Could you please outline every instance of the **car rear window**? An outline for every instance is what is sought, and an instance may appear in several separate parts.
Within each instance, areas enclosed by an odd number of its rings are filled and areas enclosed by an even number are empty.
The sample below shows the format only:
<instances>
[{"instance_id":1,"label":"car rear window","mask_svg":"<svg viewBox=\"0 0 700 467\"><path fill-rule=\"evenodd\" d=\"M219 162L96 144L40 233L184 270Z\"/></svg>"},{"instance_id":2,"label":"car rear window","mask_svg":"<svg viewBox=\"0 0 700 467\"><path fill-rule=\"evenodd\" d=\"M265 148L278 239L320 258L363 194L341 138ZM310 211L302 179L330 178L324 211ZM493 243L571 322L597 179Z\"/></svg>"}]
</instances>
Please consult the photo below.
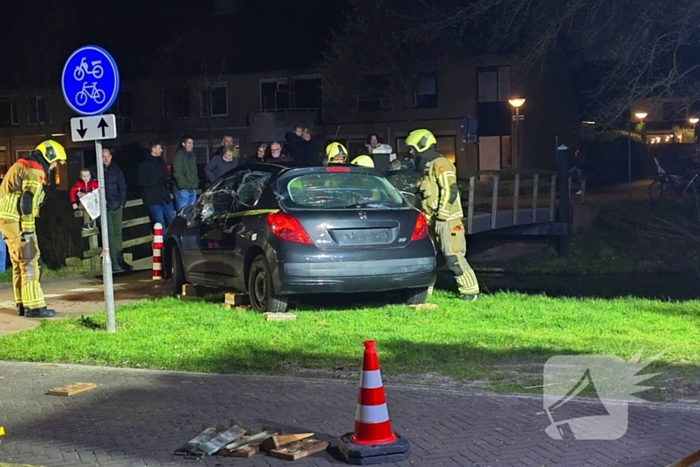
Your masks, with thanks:
<instances>
[{"instance_id":1,"label":"car rear window","mask_svg":"<svg viewBox=\"0 0 700 467\"><path fill-rule=\"evenodd\" d=\"M295 209L350 209L354 208L373 209L402 208L408 205L396 188L383 177L376 175L358 172L315 172L301 175L284 180L283 186L279 186L283 207Z\"/></svg>"}]
</instances>

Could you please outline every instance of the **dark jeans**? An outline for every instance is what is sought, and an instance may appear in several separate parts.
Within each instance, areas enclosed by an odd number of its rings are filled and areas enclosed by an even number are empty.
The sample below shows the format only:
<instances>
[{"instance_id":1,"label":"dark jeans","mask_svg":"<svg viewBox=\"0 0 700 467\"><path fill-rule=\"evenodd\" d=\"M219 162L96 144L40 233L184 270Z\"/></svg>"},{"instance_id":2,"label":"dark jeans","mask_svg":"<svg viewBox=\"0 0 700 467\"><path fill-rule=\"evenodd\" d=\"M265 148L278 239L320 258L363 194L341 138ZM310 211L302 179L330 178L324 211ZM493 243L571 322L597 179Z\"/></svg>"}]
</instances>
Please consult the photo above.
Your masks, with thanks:
<instances>
[{"instance_id":1,"label":"dark jeans","mask_svg":"<svg viewBox=\"0 0 700 467\"><path fill-rule=\"evenodd\" d=\"M148 206L148 210L150 219L152 224L160 223L163 228L163 237L165 237L167 227L172 221L176 216L172 202L164 205L154 205Z\"/></svg>"},{"instance_id":2,"label":"dark jeans","mask_svg":"<svg viewBox=\"0 0 700 467\"><path fill-rule=\"evenodd\" d=\"M122 252L123 246L122 233L123 211L123 206L116 210L107 212L107 217L109 240L110 256L113 265L119 264L122 260L123 256Z\"/></svg>"}]
</instances>

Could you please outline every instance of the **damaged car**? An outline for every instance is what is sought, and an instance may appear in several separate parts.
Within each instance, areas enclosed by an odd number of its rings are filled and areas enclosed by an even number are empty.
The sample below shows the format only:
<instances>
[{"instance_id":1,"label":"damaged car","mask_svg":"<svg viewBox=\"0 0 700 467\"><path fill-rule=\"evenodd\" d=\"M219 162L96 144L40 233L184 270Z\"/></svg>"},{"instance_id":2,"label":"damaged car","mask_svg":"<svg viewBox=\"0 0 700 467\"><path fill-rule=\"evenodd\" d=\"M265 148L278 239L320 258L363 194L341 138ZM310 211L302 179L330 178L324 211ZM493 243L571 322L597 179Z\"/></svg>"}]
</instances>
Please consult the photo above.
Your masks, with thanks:
<instances>
[{"instance_id":1,"label":"damaged car","mask_svg":"<svg viewBox=\"0 0 700 467\"><path fill-rule=\"evenodd\" d=\"M185 207L167 229L163 253L165 277L172 280L173 294L179 294L185 283L214 287L248 294L253 310L264 312L286 312L290 296L297 294L354 294L366 292L388 292L409 304L425 303L429 289L436 281L436 251L429 234L425 217L383 176L371 168L345 165L303 168L291 168L270 164L256 164L235 169L214 182L193 205Z\"/></svg>"}]
</instances>

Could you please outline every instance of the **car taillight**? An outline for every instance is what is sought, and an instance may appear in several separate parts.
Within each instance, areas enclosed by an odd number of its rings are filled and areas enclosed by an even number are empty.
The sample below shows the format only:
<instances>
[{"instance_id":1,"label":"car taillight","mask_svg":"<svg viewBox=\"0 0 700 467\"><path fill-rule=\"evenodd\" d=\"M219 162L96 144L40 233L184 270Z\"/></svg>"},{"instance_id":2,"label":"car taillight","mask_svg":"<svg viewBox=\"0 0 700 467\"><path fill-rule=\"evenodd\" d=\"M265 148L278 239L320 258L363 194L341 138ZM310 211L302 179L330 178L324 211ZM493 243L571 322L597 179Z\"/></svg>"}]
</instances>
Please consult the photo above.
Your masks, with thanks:
<instances>
[{"instance_id":1,"label":"car taillight","mask_svg":"<svg viewBox=\"0 0 700 467\"><path fill-rule=\"evenodd\" d=\"M326 172L349 172L350 170L350 168L349 167L345 167L339 166L341 167L326 167Z\"/></svg>"},{"instance_id":2,"label":"car taillight","mask_svg":"<svg viewBox=\"0 0 700 467\"><path fill-rule=\"evenodd\" d=\"M267 222L272 233L281 239L285 241L310 245L313 243L309 236L297 219L287 214L281 213L271 213L267 215Z\"/></svg>"},{"instance_id":3,"label":"car taillight","mask_svg":"<svg viewBox=\"0 0 700 467\"><path fill-rule=\"evenodd\" d=\"M417 219L414 228L411 240L412 241L422 240L428 236L428 228L427 223L425 217L422 213L418 213Z\"/></svg>"}]
</instances>

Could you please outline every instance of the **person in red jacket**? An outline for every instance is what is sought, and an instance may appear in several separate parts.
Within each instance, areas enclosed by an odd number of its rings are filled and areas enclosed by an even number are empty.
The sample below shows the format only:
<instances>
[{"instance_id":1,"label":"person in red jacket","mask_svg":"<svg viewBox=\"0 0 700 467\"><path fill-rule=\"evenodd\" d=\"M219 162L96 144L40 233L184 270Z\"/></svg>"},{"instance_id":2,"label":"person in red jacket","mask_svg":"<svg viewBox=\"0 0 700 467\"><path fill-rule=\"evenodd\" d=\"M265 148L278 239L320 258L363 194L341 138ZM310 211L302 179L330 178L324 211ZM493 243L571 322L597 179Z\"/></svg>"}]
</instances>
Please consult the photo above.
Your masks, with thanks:
<instances>
[{"instance_id":1,"label":"person in red jacket","mask_svg":"<svg viewBox=\"0 0 700 467\"><path fill-rule=\"evenodd\" d=\"M69 197L72 204L73 209L77 210L79 206L79 199L98 188L98 184L97 180L92 180L90 171L87 169L82 169L80 174L82 178L74 184L69 193ZM84 222L83 226L83 230L90 230L95 228L95 224L86 210L83 210L83 218Z\"/></svg>"}]
</instances>

